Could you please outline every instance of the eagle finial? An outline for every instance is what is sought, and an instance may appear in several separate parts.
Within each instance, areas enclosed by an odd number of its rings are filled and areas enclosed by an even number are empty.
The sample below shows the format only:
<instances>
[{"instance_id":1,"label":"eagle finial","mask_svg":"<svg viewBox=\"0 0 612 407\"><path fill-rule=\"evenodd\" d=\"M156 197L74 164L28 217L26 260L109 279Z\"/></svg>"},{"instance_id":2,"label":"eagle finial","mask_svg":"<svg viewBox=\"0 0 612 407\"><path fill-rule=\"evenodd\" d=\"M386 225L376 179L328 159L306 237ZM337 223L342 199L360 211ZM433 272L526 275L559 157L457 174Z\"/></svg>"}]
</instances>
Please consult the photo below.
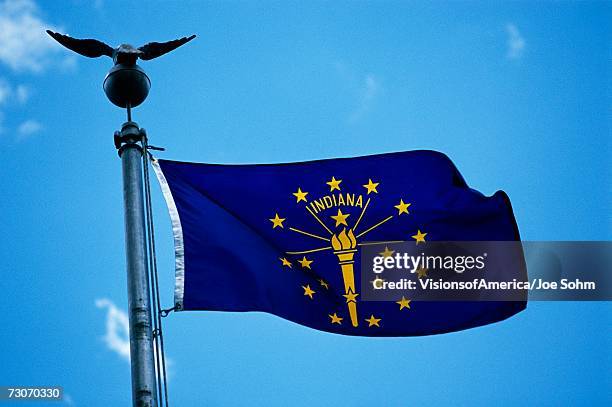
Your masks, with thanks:
<instances>
[{"instance_id":1,"label":"eagle finial","mask_svg":"<svg viewBox=\"0 0 612 407\"><path fill-rule=\"evenodd\" d=\"M105 43L94 39L78 39L52 31L46 30L47 33L59 43L65 47L77 53L90 58L95 58L103 56L111 57L116 65L121 64L131 65L135 64L138 58L145 61L153 59L163 55L181 46L195 38L195 35L161 43L157 42L151 42L140 47L136 48L128 44L121 44L118 48L113 48Z\"/></svg>"}]
</instances>

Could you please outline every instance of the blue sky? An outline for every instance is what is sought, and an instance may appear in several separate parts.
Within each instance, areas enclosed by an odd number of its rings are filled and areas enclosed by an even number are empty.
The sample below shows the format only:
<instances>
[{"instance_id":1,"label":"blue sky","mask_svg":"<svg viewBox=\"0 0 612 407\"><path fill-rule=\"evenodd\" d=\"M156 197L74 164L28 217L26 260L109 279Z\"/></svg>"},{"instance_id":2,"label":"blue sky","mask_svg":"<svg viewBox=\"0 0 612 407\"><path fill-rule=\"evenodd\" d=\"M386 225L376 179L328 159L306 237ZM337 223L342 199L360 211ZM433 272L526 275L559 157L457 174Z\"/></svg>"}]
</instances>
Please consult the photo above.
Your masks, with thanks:
<instances>
[{"instance_id":1,"label":"blue sky","mask_svg":"<svg viewBox=\"0 0 612 407\"><path fill-rule=\"evenodd\" d=\"M168 148L160 157L189 161L228 163L279 162L428 148L449 154L470 185L488 195L501 188L510 195L523 240L611 240L611 131L612 6L605 2L178 2L48 1L0 1L0 157L1 163L0 236L0 322L0 385L62 385L69 396L64 405L89 406L129 405L130 387L123 321L126 304L120 164L111 138L126 116L107 101L100 86L111 61L77 58L52 43L42 32L49 27L80 37L97 37L111 44L162 41L194 33L199 37L173 54L143 65L154 83L148 101L134 111L134 120L147 129L152 144ZM502 323L463 332L424 338L377 339L344 337L318 332L265 314L183 313L165 319L167 355L171 360L170 398L174 406L277 405L464 405L569 404L580 405L611 404L612 324L610 303L531 303L526 311ZM163 304L172 305L174 259L170 224L158 187L153 185Z\"/></svg>"}]
</instances>

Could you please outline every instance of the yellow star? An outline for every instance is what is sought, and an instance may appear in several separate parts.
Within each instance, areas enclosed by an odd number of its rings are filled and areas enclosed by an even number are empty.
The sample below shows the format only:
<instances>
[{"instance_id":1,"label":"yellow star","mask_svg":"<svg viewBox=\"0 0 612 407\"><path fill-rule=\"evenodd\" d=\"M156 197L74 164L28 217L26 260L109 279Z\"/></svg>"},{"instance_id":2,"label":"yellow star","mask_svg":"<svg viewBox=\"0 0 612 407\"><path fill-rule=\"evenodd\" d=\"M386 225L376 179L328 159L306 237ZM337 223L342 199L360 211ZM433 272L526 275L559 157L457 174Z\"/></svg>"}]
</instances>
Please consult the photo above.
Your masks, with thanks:
<instances>
[{"instance_id":1,"label":"yellow star","mask_svg":"<svg viewBox=\"0 0 612 407\"><path fill-rule=\"evenodd\" d=\"M324 287L325 289L329 289L329 287L328 283L323 280L324 279L319 279L320 285Z\"/></svg>"},{"instance_id":2,"label":"yellow star","mask_svg":"<svg viewBox=\"0 0 612 407\"><path fill-rule=\"evenodd\" d=\"M343 181L341 180L336 180L335 177L332 177L332 180L328 182L325 183L330 186L330 192L336 190L340 190L339 184Z\"/></svg>"},{"instance_id":3,"label":"yellow star","mask_svg":"<svg viewBox=\"0 0 612 407\"><path fill-rule=\"evenodd\" d=\"M289 261L284 257L282 258L278 258L282 261L282 265L287 267L292 268L292 265L290 261Z\"/></svg>"},{"instance_id":4,"label":"yellow star","mask_svg":"<svg viewBox=\"0 0 612 407\"><path fill-rule=\"evenodd\" d=\"M423 267L419 267L416 271L418 278L427 277L427 269Z\"/></svg>"},{"instance_id":5,"label":"yellow star","mask_svg":"<svg viewBox=\"0 0 612 407\"><path fill-rule=\"evenodd\" d=\"M369 323L368 327L377 326L375 327L380 327L379 323L381 320L381 318L375 318L373 313L369 319L365 319L365 321Z\"/></svg>"},{"instance_id":6,"label":"yellow star","mask_svg":"<svg viewBox=\"0 0 612 407\"><path fill-rule=\"evenodd\" d=\"M273 224L273 229L277 227L285 228L284 227L282 223L283 222L287 219L285 218L280 218L278 214L279 213L276 213L274 218L270 219L269 219Z\"/></svg>"},{"instance_id":7,"label":"yellow star","mask_svg":"<svg viewBox=\"0 0 612 407\"><path fill-rule=\"evenodd\" d=\"M356 298L359 294L352 292L353 291L349 289L349 293L342 296L346 298L346 301L347 303L352 302L356 302Z\"/></svg>"},{"instance_id":8,"label":"yellow star","mask_svg":"<svg viewBox=\"0 0 612 407\"><path fill-rule=\"evenodd\" d=\"M299 203L301 201L307 202L306 195L309 193L307 192L303 192L300 187L299 189L298 187L298 191L292 194L297 198L297 202Z\"/></svg>"},{"instance_id":9,"label":"yellow star","mask_svg":"<svg viewBox=\"0 0 612 407\"><path fill-rule=\"evenodd\" d=\"M380 183L375 183L370 179L369 178L368 184L363 185L367 190L367 195L368 195L372 192L378 193L377 188L377 187L379 184Z\"/></svg>"},{"instance_id":10,"label":"yellow star","mask_svg":"<svg viewBox=\"0 0 612 407\"><path fill-rule=\"evenodd\" d=\"M336 226L337 227L342 224L346 226L348 226L346 219L351 214L343 214L339 208L338 211L337 215L335 215L329 216L336 221L335 227Z\"/></svg>"},{"instance_id":11,"label":"yellow star","mask_svg":"<svg viewBox=\"0 0 612 407\"><path fill-rule=\"evenodd\" d=\"M379 255L386 258L387 257L391 257L393 255L394 251L395 250L391 250L386 246L385 245L385 250L383 252L379 253Z\"/></svg>"},{"instance_id":12,"label":"yellow star","mask_svg":"<svg viewBox=\"0 0 612 407\"><path fill-rule=\"evenodd\" d=\"M400 215L403 213L409 214L408 209L409 206L411 206L411 203L404 203L402 198L401 200L400 198L400 204L393 206L398 209L399 213L397 214Z\"/></svg>"},{"instance_id":13,"label":"yellow star","mask_svg":"<svg viewBox=\"0 0 612 407\"><path fill-rule=\"evenodd\" d=\"M309 285L305 285L307 286L302 286L302 287L304 290L304 296L308 296L311 299L313 299L313 295L315 292L315 291L311 289Z\"/></svg>"},{"instance_id":14,"label":"yellow star","mask_svg":"<svg viewBox=\"0 0 612 407\"><path fill-rule=\"evenodd\" d=\"M302 260L298 260L298 261L304 269L305 268L311 269L310 264L313 263L313 260L309 260L304 256Z\"/></svg>"},{"instance_id":15,"label":"yellow star","mask_svg":"<svg viewBox=\"0 0 612 407\"><path fill-rule=\"evenodd\" d=\"M401 299L395 303L399 304L401 310L405 308L411 309L410 308L410 304L411 300L406 299L403 295Z\"/></svg>"},{"instance_id":16,"label":"yellow star","mask_svg":"<svg viewBox=\"0 0 612 407\"><path fill-rule=\"evenodd\" d=\"M329 314L330 319L331 317L331 322L332 324L336 323L340 325L343 318L336 315L338 314L335 313L333 314Z\"/></svg>"},{"instance_id":17,"label":"yellow star","mask_svg":"<svg viewBox=\"0 0 612 407\"><path fill-rule=\"evenodd\" d=\"M410 237L415 238L417 246L420 242L426 243L425 242L425 235L426 237L427 233L422 233L419 229L417 233L417 234Z\"/></svg>"}]
</instances>

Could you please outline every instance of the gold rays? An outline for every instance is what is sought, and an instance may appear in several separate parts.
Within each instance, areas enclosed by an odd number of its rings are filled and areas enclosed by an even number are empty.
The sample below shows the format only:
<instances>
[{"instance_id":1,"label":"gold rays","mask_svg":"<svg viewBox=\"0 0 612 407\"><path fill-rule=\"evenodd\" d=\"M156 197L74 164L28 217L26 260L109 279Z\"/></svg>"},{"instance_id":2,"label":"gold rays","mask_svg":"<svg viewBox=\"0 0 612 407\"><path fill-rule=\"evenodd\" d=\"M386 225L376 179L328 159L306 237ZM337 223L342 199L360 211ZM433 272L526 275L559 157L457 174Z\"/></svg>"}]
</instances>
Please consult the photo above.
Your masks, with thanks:
<instances>
[{"instance_id":1,"label":"gold rays","mask_svg":"<svg viewBox=\"0 0 612 407\"><path fill-rule=\"evenodd\" d=\"M328 250L330 250L333 248L330 246L326 246L328 247L325 247L314 249L302 251L287 251L286 254L295 255L306 254L311 253Z\"/></svg>"},{"instance_id":2,"label":"gold rays","mask_svg":"<svg viewBox=\"0 0 612 407\"><path fill-rule=\"evenodd\" d=\"M290 227L288 229L294 232L302 234L310 237L319 239L325 241L330 241L330 239L308 232L296 228Z\"/></svg>"},{"instance_id":3,"label":"gold rays","mask_svg":"<svg viewBox=\"0 0 612 407\"><path fill-rule=\"evenodd\" d=\"M356 222L353 228L354 231L356 231L359 224L361 220L367 209L371 199L372 198L368 198L361 212L359 217Z\"/></svg>"},{"instance_id":4,"label":"gold rays","mask_svg":"<svg viewBox=\"0 0 612 407\"><path fill-rule=\"evenodd\" d=\"M306 207L307 211L317 220L319 224L321 224L330 235L333 235L333 233L319 218L307 205Z\"/></svg>"},{"instance_id":5,"label":"gold rays","mask_svg":"<svg viewBox=\"0 0 612 407\"><path fill-rule=\"evenodd\" d=\"M388 221L393 218L393 215L392 215L381 221L357 235L356 237L358 238L366 234L380 226Z\"/></svg>"}]
</instances>

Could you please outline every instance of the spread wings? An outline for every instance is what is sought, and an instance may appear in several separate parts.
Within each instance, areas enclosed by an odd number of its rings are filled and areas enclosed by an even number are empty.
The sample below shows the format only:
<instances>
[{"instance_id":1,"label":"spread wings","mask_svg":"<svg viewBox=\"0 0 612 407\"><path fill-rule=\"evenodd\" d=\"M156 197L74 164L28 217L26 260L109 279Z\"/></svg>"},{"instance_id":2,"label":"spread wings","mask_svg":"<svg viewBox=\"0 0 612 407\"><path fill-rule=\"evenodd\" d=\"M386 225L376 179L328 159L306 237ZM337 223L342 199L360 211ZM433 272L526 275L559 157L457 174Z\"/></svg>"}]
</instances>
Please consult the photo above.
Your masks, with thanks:
<instances>
[{"instance_id":1,"label":"spread wings","mask_svg":"<svg viewBox=\"0 0 612 407\"><path fill-rule=\"evenodd\" d=\"M156 58L169 52L192 40L197 36L193 35L192 36L166 42L162 43L152 42L138 48L143 53L138 56L143 60L150 60Z\"/></svg>"},{"instance_id":2,"label":"spread wings","mask_svg":"<svg viewBox=\"0 0 612 407\"><path fill-rule=\"evenodd\" d=\"M58 42L67 48L84 56L92 58L96 58L102 56L108 56L112 58L113 54L113 48L103 42L93 39L77 39L48 30L46 32Z\"/></svg>"},{"instance_id":3,"label":"spread wings","mask_svg":"<svg viewBox=\"0 0 612 407\"><path fill-rule=\"evenodd\" d=\"M112 47L100 41L93 39L76 39L62 34L47 30L47 33L58 42L67 48L84 56L92 58L96 58L102 56L108 56L112 58L114 51ZM150 60L156 58L169 52L192 40L197 36L193 35L192 36L161 43L155 42L151 42L137 49L141 52L138 57L143 60Z\"/></svg>"}]
</instances>

